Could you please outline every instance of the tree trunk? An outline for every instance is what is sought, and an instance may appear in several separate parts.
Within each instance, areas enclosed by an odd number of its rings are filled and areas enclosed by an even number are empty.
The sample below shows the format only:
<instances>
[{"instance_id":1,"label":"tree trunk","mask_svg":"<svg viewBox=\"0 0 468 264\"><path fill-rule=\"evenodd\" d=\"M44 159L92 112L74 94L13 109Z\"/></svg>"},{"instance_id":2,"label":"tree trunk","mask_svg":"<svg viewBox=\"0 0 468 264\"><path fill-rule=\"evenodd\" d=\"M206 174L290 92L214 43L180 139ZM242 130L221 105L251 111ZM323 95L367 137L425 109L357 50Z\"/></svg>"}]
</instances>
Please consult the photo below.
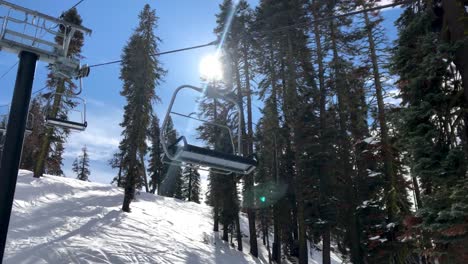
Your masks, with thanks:
<instances>
[{"instance_id":1,"label":"tree trunk","mask_svg":"<svg viewBox=\"0 0 468 264\"><path fill-rule=\"evenodd\" d=\"M253 174L244 176L245 186L245 190L249 195L245 196L245 204L247 208L247 212L249 225L249 232L250 252L253 256L258 257L258 250L256 234L255 213L253 206L252 194L253 192ZM241 128L242 140L245 140L240 144L243 146L241 155L245 155L248 151L249 145L249 141L246 141L246 132L244 114L243 115L244 109L243 104L242 85L240 77L240 73L238 59L236 52L233 59L235 65L237 88L237 99L240 106L240 110L239 117L241 117Z\"/></svg>"},{"instance_id":2,"label":"tree trunk","mask_svg":"<svg viewBox=\"0 0 468 264\"><path fill-rule=\"evenodd\" d=\"M271 263L272 259L272 257L270 247L269 234L269 230L268 221L266 221L265 225L266 225L265 229L267 230L265 230L266 236L266 243L268 255L268 262Z\"/></svg>"},{"instance_id":3,"label":"tree trunk","mask_svg":"<svg viewBox=\"0 0 468 264\"><path fill-rule=\"evenodd\" d=\"M294 155L296 170L295 190L297 214L293 214L296 218L298 229L297 229L299 248L299 264L308 264L308 254L305 222L303 189L302 188L303 180L302 159L301 159L304 135L303 134L303 123L302 116L298 107L298 98L296 80L296 69L293 60L294 54L291 37L288 33L287 39L288 49L287 57L288 69L288 85L286 101L288 113L287 114L288 118L287 122L293 126Z\"/></svg>"},{"instance_id":4,"label":"tree trunk","mask_svg":"<svg viewBox=\"0 0 468 264\"><path fill-rule=\"evenodd\" d=\"M127 172L124 191L124 198L122 208L123 211L128 213L131 212L130 205L131 201L135 198L136 186L135 187L136 182L136 178L139 174L137 164L138 163L137 159L138 159L137 147L134 143L129 149L128 154L130 158L128 163ZM138 124L138 120L137 121Z\"/></svg>"},{"instance_id":5,"label":"tree trunk","mask_svg":"<svg viewBox=\"0 0 468 264\"><path fill-rule=\"evenodd\" d=\"M247 134L248 150L248 154L253 154L254 149L253 148L253 133L252 108L252 95L250 83L250 72L248 60L248 54L247 49L244 44L243 51L244 72L245 78L245 89L247 100L247 130L248 136Z\"/></svg>"},{"instance_id":6,"label":"tree trunk","mask_svg":"<svg viewBox=\"0 0 468 264\"><path fill-rule=\"evenodd\" d=\"M214 232L218 232L219 230L219 214L220 200L219 189L218 191L219 186L214 186L216 187L213 187L214 194L212 194L214 197L214 229L213 227ZM214 122L217 122L217 102L216 98L213 98L213 118ZM217 140L215 143L215 150L218 150L219 146L219 144ZM220 176L213 173L212 178ZM214 132L215 130L215 134L217 133L217 129L215 126ZM218 179L214 180L216 182L217 180Z\"/></svg>"},{"instance_id":7,"label":"tree trunk","mask_svg":"<svg viewBox=\"0 0 468 264\"><path fill-rule=\"evenodd\" d=\"M279 218L278 213L279 215L278 208L278 207L275 203L273 210L273 215L274 213L273 220L274 221L273 226L274 237L273 246L272 259L277 263L281 263L281 238L280 233Z\"/></svg>"},{"instance_id":8,"label":"tree trunk","mask_svg":"<svg viewBox=\"0 0 468 264\"><path fill-rule=\"evenodd\" d=\"M46 129L45 135L43 138L40 150L38 154L38 159L35 166L34 171L34 177L39 178L45 171L45 164L48 156L53 135L55 129L52 127ZM52 110L46 109L49 112L44 114L47 116L56 117L60 109L60 103L62 98L61 94L65 92L65 81L61 80L57 86L56 91L51 109ZM52 93L49 95L51 96L54 94Z\"/></svg>"},{"instance_id":9,"label":"tree trunk","mask_svg":"<svg viewBox=\"0 0 468 264\"><path fill-rule=\"evenodd\" d=\"M149 189L147 177L146 170L145 166L144 157L143 153L140 153L140 161L142 168L144 180L144 185L146 193L149 193Z\"/></svg>"},{"instance_id":10,"label":"tree trunk","mask_svg":"<svg viewBox=\"0 0 468 264\"><path fill-rule=\"evenodd\" d=\"M226 223L224 226L223 224L223 234L222 239L227 242L229 241L229 227Z\"/></svg>"},{"instance_id":11,"label":"tree trunk","mask_svg":"<svg viewBox=\"0 0 468 264\"><path fill-rule=\"evenodd\" d=\"M321 159L319 168L320 178L320 203L323 203L327 201L329 196L329 177L327 156L328 154L328 145L326 141L325 134L327 129L326 116L326 100L327 94L325 84L325 72L323 62L323 53L321 41L321 36L318 23L314 23L314 33L316 45L318 69L320 100L319 106L320 112L319 116L320 122L320 139L321 151L323 156ZM323 263L328 264L331 262L330 253L330 227L327 223L324 228L322 235L322 255ZM312 10L315 19L317 19L318 15L314 7Z\"/></svg>"},{"instance_id":12,"label":"tree trunk","mask_svg":"<svg viewBox=\"0 0 468 264\"><path fill-rule=\"evenodd\" d=\"M214 217L213 215L214 220L214 224L213 231L215 232L219 232L219 207L218 202L215 201L214 208Z\"/></svg>"},{"instance_id":13,"label":"tree trunk","mask_svg":"<svg viewBox=\"0 0 468 264\"><path fill-rule=\"evenodd\" d=\"M372 62L373 73L375 90L376 94L378 110L378 117L381 133L382 152L384 160L384 170L388 184L386 192L389 196L387 201L388 215L389 222L393 222L396 216L398 210L397 206L396 187L396 179L393 166L393 159L385 114L385 108L383 96L383 89L380 76L375 43L369 18L366 11L364 15L365 20L370 52L370 58Z\"/></svg>"},{"instance_id":14,"label":"tree trunk","mask_svg":"<svg viewBox=\"0 0 468 264\"><path fill-rule=\"evenodd\" d=\"M50 139L53 132L53 128L47 128L46 131L45 135L42 140L42 142L39 153L38 152L38 157L34 171L33 177L38 178L42 176L45 171L45 164L48 154L50 150Z\"/></svg>"},{"instance_id":15,"label":"tree trunk","mask_svg":"<svg viewBox=\"0 0 468 264\"><path fill-rule=\"evenodd\" d=\"M273 46L270 42L270 50L271 62L269 66L270 67L272 91L271 96L271 101L275 119L274 129L272 129L273 136L274 140L274 158L275 178L275 182L278 186L280 184L279 171L279 164L277 134L276 134L279 126L278 123L278 115L277 111L278 107L277 103L277 85L276 72L274 66ZM282 197L273 205L274 236L273 249L273 254L272 258L277 263L281 264L281 238L280 213L280 204L284 198Z\"/></svg>"},{"instance_id":16,"label":"tree trunk","mask_svg":"<svg viewBox=\"0 0 468 264\"><path fill-rule=\"evenodd\" d=\"M345 101L345 91L343 78L345 78L340 65L341 64L338 52L337 41L335 30L336 30L334 22L331 21L330 26L331 38L333 55L335 86L337 95L339 124L339 141L340 147L339 152L343 174L343 177L347 186L345 196L350 199L350 204L347 209L346 216L354 218L355 214L349 212L350 210L354 210L355 206L354 196L348 191L352 186L351 174L352 170L349 160L350 149L347 131L347 116L346 111L348 110ZM331 263L330 250L330 225L328 222L326 233L324 236L323 263L329 264ZM354 234L355 231L354 224L355 219L353 219L346 230L350 233L350 237L355 237ZM329 193L327 189L325 200L326 198L326 204L329 204ZM354 253L353 248L351 253ZM327 244L325 248L325 243Z\"/></svg>"},{"instance_id":17,"label":"tree trunk","mask_svg":"<svg viewBox=\"0 0 468 264\"><path fill-rule=\"evenodd\" d=\"M123 211L129 213L131 212L130 208L130 204L133 199L134 199L135 191L135 187L134 180L135 176L133 175L133 171L127 173L126 183L125 186L124 199L123 203L122 208Z\"/></svg>"},{"instance_id":18,"label":"tree trunk","mask_svg":"<svg viewBox=\"0 0 468 264\"><path fill-rule=\"evenodd\" d=\"M238 243L237 247L238 251L242 251L243 250L242 237L242 232L240 226L240 224L239 213L238 213L235 218L236 229L237 239L237 243Z\"/></svg>"},{"instance_id":19,"label":"tree trunk","mask_svg":"<svg viewBox=\"0 0 468 264\"><path fill-rule=\"evenodd\" d=\"M192 168L189 168L189 175L188 190L188 201L191 201L192 191Z\"/></svg>"}]
</instances>

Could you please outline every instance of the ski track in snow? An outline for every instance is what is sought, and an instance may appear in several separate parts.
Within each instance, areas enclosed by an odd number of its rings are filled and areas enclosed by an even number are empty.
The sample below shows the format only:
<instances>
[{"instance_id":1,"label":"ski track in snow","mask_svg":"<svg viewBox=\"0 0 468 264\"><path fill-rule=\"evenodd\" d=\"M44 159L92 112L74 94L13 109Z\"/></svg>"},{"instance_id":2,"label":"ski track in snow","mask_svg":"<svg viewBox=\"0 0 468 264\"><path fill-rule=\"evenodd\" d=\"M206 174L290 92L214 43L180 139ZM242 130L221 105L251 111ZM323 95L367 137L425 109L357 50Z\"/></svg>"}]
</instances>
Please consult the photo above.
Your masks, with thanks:
<instances>
[{"instance_id":1,"label":"ski track in snow","mask_svg":"<svg viewBox=\"0 0 468 264\"><path fill-rule=\"evenodd\" d=\"M4 260L4 264L35 263L159 263L163 264L182 263L268 263L267 251L258 239L260 257L257 259L249 255L248 235L248 223L246 217L241 217L241 225L244 235L244 253L238 251L219 238L219 234L212 231L211 207L150 194L141 193L131 205L132 211L129 215L120 210L123 197L123 190L107 185L80 181L73 179L47 175L40 179L33 178L31 172L20 170ZM309 263L320 263L320 252L314 251ZM342 263L337 257L333 256L334 264Z\"/></svg>"}]
</instances>

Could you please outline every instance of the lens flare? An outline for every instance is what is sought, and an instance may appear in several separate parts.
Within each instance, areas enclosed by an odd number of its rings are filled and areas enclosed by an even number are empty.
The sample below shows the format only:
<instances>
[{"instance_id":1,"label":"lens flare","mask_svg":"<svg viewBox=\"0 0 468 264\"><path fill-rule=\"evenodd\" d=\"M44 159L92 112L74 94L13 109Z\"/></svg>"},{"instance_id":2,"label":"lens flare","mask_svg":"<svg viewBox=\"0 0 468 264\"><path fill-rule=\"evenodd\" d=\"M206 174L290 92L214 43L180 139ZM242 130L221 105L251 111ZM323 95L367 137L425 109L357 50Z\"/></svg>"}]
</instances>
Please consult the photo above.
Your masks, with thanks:
<instances>
[{"instance_id":1,"label":"lens flare","mask_svg":"<svg viewBox=\"0 0 468 264\"><path fill-rule=\"evenodd\" d=\"M223 69L222 64L220 61L219 56L211 54L204 57L201 61L199 67L199 69L201 77L210 81L217 81L222 79L223 77Z\"/></svg>"}]
</instances>

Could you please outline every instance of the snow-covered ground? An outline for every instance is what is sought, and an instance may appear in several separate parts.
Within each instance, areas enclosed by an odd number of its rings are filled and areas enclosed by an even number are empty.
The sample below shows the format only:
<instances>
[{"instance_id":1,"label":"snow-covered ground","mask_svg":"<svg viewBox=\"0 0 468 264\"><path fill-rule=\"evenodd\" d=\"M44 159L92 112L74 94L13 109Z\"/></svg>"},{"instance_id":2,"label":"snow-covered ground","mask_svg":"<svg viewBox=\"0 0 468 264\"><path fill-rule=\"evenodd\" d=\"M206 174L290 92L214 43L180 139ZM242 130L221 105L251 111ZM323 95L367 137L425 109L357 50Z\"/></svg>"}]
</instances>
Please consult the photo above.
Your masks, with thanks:
<instances>
[{"instance_id":1,"label":"snow-covered ground","mask_svg":"<svg viewBox=\"0 0 468 264\"><path fill-rule=\"evenodd\" d=\"M78 181L74 179L51 176L46 176L40 179L33 178L31 172L21 170L19 175L4 262L13 264L22 263L188 263L268 263L266 249L259 243L261 255L259 259L253 258L248 253L247 237L244 244L244 253L238 251L222 241L212 230L211 210L208 206L142 193L137 198L132 204L132 214L123 213L120 209L123 196L122 190L108 185ZM312 257L309 263L321 263L319 252L311 252ZM247 235L247 220L242 217L242 227ZM338 257L334 256L334 264L340 263Z\"/></svg>"}]
</instances>

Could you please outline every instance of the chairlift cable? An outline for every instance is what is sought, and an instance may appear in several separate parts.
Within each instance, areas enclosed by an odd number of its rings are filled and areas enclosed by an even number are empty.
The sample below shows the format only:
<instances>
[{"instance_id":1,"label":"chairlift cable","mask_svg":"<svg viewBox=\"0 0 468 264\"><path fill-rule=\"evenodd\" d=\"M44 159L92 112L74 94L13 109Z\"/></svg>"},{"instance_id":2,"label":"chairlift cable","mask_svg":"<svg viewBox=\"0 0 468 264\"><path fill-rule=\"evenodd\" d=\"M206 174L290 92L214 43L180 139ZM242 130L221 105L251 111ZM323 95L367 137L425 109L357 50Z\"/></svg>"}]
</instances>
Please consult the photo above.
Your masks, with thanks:
<instances>
[{"instance_id":1,"label":"chairlift cable","mask_svg":"<svg viewBox=\"0 0 468 264\"><path fill-rule=\"evenodd\" d=\"M161 52L150 55L151 56L156 56L174 53L190 50L197 49L209 46L217 45L218 43L218 41L213 41L211 42L206 44L194 46L189 47L185 48L178 49ZM98 67L106 65L114 64L122 62L124 60L113 60L115 61L106 62L92 65L88 66L89 68Z\"/></svg>"},{"instance_id":2,"label":"chairlift cable","mask_svg":"<svg viewBox=\"0 0 468 264\"><path fill-rule=\"evenodd\" d=\"M46 86L38 90L33 92L32 95L36 94L48 88L48 86Z\"/></svg>"},{"instance_id":3,"label":"chairlift cable","mask_svg":"<svg viewBox=\"0 0 468 264\"><path fill-rule=\"evenodd\" d=\"M67 10L70 10L76 7L84 1L85 0L81 0L79 1L74 5L70 8Z\"/></svg>"},{"instance_id":4,"label":"chairlift cable","mask_svg":"<svg viewBox=\"0 0 468 264\"><path fill-rule=\"evenodd\" d=\"M3 73L0 77L0 80L4 78L18 63L17 61L16 63L14 63L11 67L7 69L7 71Z\"/></svg>"}]
</instances>

